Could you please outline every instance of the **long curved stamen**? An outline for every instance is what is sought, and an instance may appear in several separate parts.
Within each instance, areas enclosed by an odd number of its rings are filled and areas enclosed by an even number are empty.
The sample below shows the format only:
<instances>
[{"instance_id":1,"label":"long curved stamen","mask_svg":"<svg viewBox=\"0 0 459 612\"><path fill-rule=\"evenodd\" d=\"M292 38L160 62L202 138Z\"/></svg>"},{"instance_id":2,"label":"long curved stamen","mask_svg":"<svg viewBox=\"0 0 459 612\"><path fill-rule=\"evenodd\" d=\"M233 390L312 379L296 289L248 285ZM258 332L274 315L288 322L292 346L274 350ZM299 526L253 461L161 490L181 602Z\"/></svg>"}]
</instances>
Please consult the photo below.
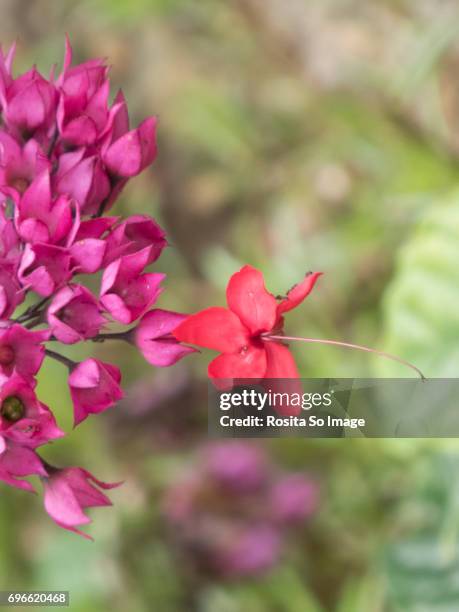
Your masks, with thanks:
<instances>
[{"instance_id":1,"label":"long curved stamen","mask_svg":"<svg viewBox=\"0 0 459 612\"><path fill-rule=\"evenodd\" d=\"M414 370L424 382L426 378L419 368L418 368L409 362L392 354L365 346L351 343L325 339L309 338L274 335L267 335L263 336L263 340L274 341L296 341L321 344L338 346L346 348L354 349L376 354L383 357L399 363Z\"/></svg>"}]
</instances>

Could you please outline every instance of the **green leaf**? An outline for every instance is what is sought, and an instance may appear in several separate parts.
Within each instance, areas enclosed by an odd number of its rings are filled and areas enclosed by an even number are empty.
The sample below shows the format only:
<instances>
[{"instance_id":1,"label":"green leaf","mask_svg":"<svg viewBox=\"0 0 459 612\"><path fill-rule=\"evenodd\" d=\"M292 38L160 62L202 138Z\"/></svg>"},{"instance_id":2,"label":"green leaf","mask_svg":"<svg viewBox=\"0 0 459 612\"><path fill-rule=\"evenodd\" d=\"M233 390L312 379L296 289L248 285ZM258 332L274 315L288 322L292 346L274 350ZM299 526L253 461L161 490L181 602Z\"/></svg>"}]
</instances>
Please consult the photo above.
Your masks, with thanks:
<instances>
[{"instance_id":1,"label":"green leaf","mask_svg":"<svg viewBox=\"0 0 459 612\"><path fill-rule=\"evenodd\" d=\"M443 205L431 208L424 215L410 240L400 252L394 277L386 292L383 305L384 315L383 349L412 362L424 371L427 377L455 376L459 370L459 346L457 340L459 333L459 194L455 192ZM403 367L381 359L376 365L378 374L384 376L407 376L408 372Z\"/></svg>"},{"instance_id":2,"label":"green leaf","mask_svg":"<svg viewBox=\"0 0 459 612\"><path fill-rule=\"evenodd\" d=\"M394 609L406 612L434 612L455 610L459 599L459 583L458 579L459 565L457 554L452 558L443 554L441 545L434 533L420 535L399 543L390 550L387 560L390 598L397 607Z\"/></svg>"},{"instance_id":3,"label":"green leaf","mask_svg":"<svg viewBox=\"0 0 459 612\"><path fill-rule=\"evenodd\" d=\"M265 576L255 581L242 581L226 587L220 585L206 590L203 595L201 603L204 612L216 611L223 612L242 612L248 610L252 612L265 612L269 611L282 612L322 612L322 608L308 588L306 582L293 568L282 566Z\"/></svg>"},{"instance_id":4,"label":"green leaf","mask_svg":"<svg viewBox=\"0 0 459 612\"><path fill-rule=\"evenodd\" d=\"M456 478L459 461L457 453L443 453L429 459L418 474L415 495L405 502L405 520L399 515L398 526L405 524L395 540L387 546L384 556L384 565L390 610L396 612L448 612L456 609L459 598L459 558L457 553L459 540L459 489Z\"/></svg>"},{"instance_id":5,"label":"green leaf","mask_svg":"<svg viewBox=\"0 0 459 612\"><path fill-rule=\"evenodd\" d=\"M336 612L366 612L371 609L374 612L383 612L385 599L383 586L383 581L380 576L374 576L370 575L358 580L352 580L347 583L343 594L336 609Z\"/></svg>"}]
</instances>

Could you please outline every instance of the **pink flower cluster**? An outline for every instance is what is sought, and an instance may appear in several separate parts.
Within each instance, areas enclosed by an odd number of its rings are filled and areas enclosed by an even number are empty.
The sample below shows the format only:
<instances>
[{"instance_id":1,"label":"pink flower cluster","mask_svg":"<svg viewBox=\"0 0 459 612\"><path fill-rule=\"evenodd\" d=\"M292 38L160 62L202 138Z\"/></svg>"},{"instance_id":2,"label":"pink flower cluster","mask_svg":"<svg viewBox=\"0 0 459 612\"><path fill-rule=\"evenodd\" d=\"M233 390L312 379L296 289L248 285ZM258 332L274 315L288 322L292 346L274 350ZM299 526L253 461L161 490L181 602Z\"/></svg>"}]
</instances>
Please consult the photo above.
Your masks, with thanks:
<instances>
[{"instance_id":1,"label":"pink flower cluster","mask_svg":"<svg viewBox=\"0 0 459 612\"><path fill-rule=\"evenodd\" d=\"M75 424L114 405L122 396L120 371L114 365L92 358L77 364L49 347L50 343L68 345L89 340L123 339L136 345L150 363L157 366L169 366L194 349L182 346L171 333L184 316L151 307L161 293L164 274L145 270L158 259L167 242L164 231L151 217L136 214L127 219L105 215L129 179L141 173L156 158L155 117L149 117L136 128L130 129L126 103L121 91L110 105L108 67L98 58L72 67L72 49L67 39L62 73L45 78L35 67L15 79L12 74L13 46L6 55L0 51L0 480L21 489L34 490L25 477L37 475L44 481L46 510L59 525L71 530L90 521L83 512L86 507L111 503L101 490L112 486L99 481L82 468L58 469L47 464L35 449L63 436L50 409L36 397L36 376L45 357L55 358L69 368L68 384L73 402ZM102 278L97 296L84 283L85 276L101 273ZM110 322L136 326L121 332L103 333Z\"/></svg>"},{"instance_id":2,"label":"pink flower cluster","mask_svg":"<svg viewBox=\"0 0 459 612\"><path fill-rule=\"evenodd\" d=\"M164 513L173 530L174 536L180 546L204 572L230 578L260 574L270 569L279 561L288 533L298 527L315 512L319 501L318 488L315 482L301 473L283 472L270 462L263 449L249 442L231 440L210 444L202 450L200 456L183 477L170 487L166 494L164 502Z\"/></svg>"}]
</instances>

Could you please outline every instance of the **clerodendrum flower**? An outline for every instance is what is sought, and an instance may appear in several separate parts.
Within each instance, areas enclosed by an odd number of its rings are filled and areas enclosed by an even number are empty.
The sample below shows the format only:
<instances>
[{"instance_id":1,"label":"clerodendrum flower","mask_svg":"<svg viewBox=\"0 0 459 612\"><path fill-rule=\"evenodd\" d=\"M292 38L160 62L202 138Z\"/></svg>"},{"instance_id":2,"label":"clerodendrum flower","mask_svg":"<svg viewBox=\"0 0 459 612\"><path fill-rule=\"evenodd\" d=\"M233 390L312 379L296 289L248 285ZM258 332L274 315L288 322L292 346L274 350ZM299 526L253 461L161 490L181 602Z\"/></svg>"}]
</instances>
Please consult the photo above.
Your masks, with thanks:
<instances>
[{"instance_id":1,"label":"clerodendrum flower","mask_svg":"<svg viewBox=\"0 0 459 612\"><path fill-rule=\"evenodd\" d=\"M262 273L251 266L246 265L231 277L226 290L228 308L218 307L211 307L190 316L177 326L172 335L179 341L218 351L220 355L210 362L208 372L210 378L230 381L236 379L286 379L299 378L299 374L292 355L287 345L288 341L299 341L334 345L371 352L399 362L413 369L423 378L422 374L416 367L397 357L368 347L332 340L292 337L284 334L284 314L298 306L311 292L322 272L308 273L302 281L289 290L286 296L278 300L266 289Z\"/></svg>"},{"instance_id":2,"label":"clerodendrum flower","mask_svg":"<svg viewBox=\"0 0 459 612\"><path fill-rule=\"evenodd\" d=\"M19 77L12 76L14 45L6 55L0 51L0 480L19 489L34 490L26 478L38 474L45 486L45 508L58 525L81 534L77 527L90 521L83 512L86 507L111 504L101 490L115 486L99 481L83 468L57 468L46 463L35 450L64 435L57 425L51 409L36 397L36 378L45 357L56 359L68 368L68 385L73 403L75 427L89 416L110 409L122 396L121 373L115 365L91 358L77 364L54 349L57 343L63 346L91 340L126 339L137 343L149 362L161 366L168 366L194 350L180 345L170 332L184 316L161 310L148 311L162 292L163 273L146 271L160 256L167 244L165 233L155 220L145 215L134 215L127 219L106 215L127 182L153 162L156 155L156 117L147 118L136 128L130 128L126 102L121 91L110 106L108 68L99 58L72 67L72 49L67 39L62 73L45 78L35 67ZM100 273L103 278L98 296L74 276ZM139 321L138 329L110 332L110 322L127 325ZM15 311L27 298L30 305L17 315Z\"/></svg>"},{"instance_id":3,"label":"clerodendrum flower","mask_svg":"<svg viewBox=\"0 0 459 612\"><path fill-rule=\"evenodd\" d=\"M282 333L284 321L283 317L284 313L296 307L309 295L321 273L309 273L300 284L295 286L280 302L266 290L261 272L249 266L244 266L241 270L233 275L229 281L226 293L228 308L216 307L209 308L189 317L178 326L173 333L179 341L219 351L222 354L213 360L209 365L208 373L211 378L230 379L259 378L298 378L299 374L292 355L283 343L276 341L268 341L271 335L278 335Z\"/></svg>"},{"instance_id":4,"label":"clerodendrum flower","mask_svg":"<svg viewBox=\"0 0 459 612\"><path fill-rule=\"evenodd\" d=\"M72 468L58 469L48 466L47 474L43 477L44 489L44 503L46 511L57 524L62 527L90 539L88 535L75 527L76 525L90 524L91 520L84 513L85 508L112 505L110 499L99 489L111 489L122 483L106 483L96 479L92 474L80 468Z\"/></svg>"},{"instance_id":5,"label":"clerodendrum flower","mask_svg":"<svg viewBox=\"0 0 459 612\"><path fill-rule=\"evenodd\" d=\"M167 368L195 349L182 343L206 347L222 353L208 366L211 378L297 378L299 374L286 342L296 340L339 345L371 351L364 347L328 340L284 336L284 314L299 305L311 291L321 273L309 274L280 301L266 290L261 273L248 265L231 277L227 292L228 308L210 308L191 316L159 309L151 309L162 292L163 273L146 269L157 261L167 244L165 233L155 220L143 214L124 219L106 215L130 178L140 174L156 157L156 117L146 118L137 128L130 128L126 100L120 91L110 106L108 68L102 60L94 59L72 67L72 49L67 39L62 73L45 78L35 67L16 78L11 72L15 46L5 55L0 47L0 481L25 490L34 490L28 476L41 476L45 489L45 508L58 525L81 534L77 527L90 522L84 511L87 507L111 504L102 490L114 486L98 480L82 468L58 468L43 461L37 449L63 436L50 409L36 395L36 377L46 356L68 367L68 385L73 403L75 427L89 416L109 410L123 395L120 370L114 365L91 357L78 364L54 349L56 344L64 346L87 341L124 340L134 345L151 365ZM98 295L94 294L77 275L98 275L102 278ZM269 532L264 531L261 539L272 539ZM17 314L16 310L27 300L27 306ZM135 326L119 331L120 324ZM117 332L106 328L116 322Z\"/></svg>"}]
</instances>

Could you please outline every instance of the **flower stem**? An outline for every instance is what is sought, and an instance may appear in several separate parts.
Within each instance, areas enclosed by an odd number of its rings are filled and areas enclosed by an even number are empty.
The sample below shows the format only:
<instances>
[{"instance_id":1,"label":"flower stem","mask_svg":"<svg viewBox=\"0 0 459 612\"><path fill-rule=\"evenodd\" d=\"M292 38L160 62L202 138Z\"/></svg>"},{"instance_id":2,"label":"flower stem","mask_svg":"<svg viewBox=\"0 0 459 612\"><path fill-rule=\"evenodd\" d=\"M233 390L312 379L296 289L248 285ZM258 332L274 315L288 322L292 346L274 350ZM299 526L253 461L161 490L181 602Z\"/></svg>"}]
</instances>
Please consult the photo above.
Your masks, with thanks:
<instances>
[{"instance_id":1,"label":"flower stem","mask_svg":"<svg viewBox=\"0 0 459 612\"><path fill-rule=\"evenodd\" d=\"M60 469L55 466L54 466L46 461L42 456L37 453L36 453L43 465L47 470L51 472L55 472L59 470ZM47 477L43 477L41 478L45 478Z\"/></svg>"},{"instance_id":2,"label":"flower stem","mask_svg":"<svg viewBox=\"0 0 459 612\"><path fill-rule=\"evenodd\" d=\"M114 332L103 334L99 334L90 339L94 342L102 342L106 340L120 340L129 341L129 337L130 330L124 332Z\"/></svg>"},{"instance_id":3,"label":"flower stem","mask_svg":"<svg viewBox=\"0 0 459 612\"><path fill-rule=\"evenodd\" d=\"M34 318L29 320L27 323L23 323L24 327L28 329L32 329L36 326L42 323L42 313L37 313Z\"/></svg>"},{"instance_id":4,"label":"flower stem","mask_svg":"<svg viewBox=\"0 0 459 612\"><path fill-rule=\"evenodd\" d=\"M74 368L76 364L77 363L61 354L48 349L45 349L45 354L55 360L61 363L66 366L70 369Z\"/></svg>"},{"instance_id":5,"label":"flower stem","mask_svg":"<svg viewBox=\"0 0 459 612\"><path fill-rule=\"evenodd\" d=\"M49 296L41 300L35 304L29 307L24 313L14 320L17 323L23 323L35 318L39 313L41 314L40 310L46 303L49 299Z\"/></svg>"},{"instance_id":6,"label":"flower stem","mask_svg":"<svg viewBox=\"0 0 459 612\"><path fill-rule=\"evenodd\" d=\"M426 379L421 370L409 362L392 354L365 346L346 342L326 339L309 338L286 336L268 335L264 336L264 340L275 341L297 341L337 346L373 353L383 357L397 362L410 368L416 372L424 382Z\"/></svg>"}]
</instances>

